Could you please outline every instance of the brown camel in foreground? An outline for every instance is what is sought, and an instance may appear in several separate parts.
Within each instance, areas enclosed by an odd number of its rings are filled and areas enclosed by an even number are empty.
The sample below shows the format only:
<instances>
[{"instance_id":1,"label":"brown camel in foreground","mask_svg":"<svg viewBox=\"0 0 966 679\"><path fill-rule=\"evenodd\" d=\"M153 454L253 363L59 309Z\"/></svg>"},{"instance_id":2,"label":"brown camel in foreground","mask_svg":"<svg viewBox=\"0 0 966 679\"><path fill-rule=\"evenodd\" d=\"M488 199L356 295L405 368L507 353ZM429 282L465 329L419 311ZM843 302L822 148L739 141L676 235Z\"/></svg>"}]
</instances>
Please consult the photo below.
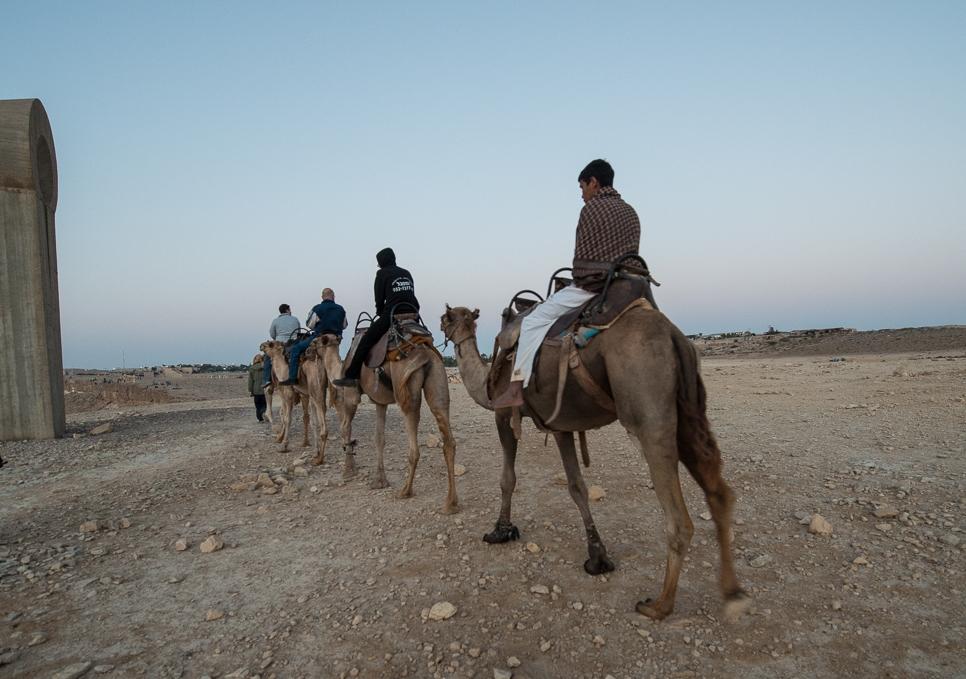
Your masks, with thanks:
<instances>
[{"instance_id":1,"label":"brown camel in foreground","mask_svg":"<svg viewBox=\"0 0 966 679\"><path fill-rule=\"evenodd\" d=\"M649 468L654 487L664 513L668 553L664 585L656 601L649 599L637 602L636 611L654 619L663 619L673 610L681 567L694 531L680 487L677 464L681 461L704 491L716 528L720 552L720 581L727 617L738 617L750 604L750 599L740 586L734 570L730 540L730 527L734 495L722 477L720 452L706 416L705 392L694 346L661 312L641 307L630 310L580 351L580 360L613 400L616 413L603 407L585 393L571 374L566 380L560 413L553 423L554 435L566 472L570 494L580 510L587 534L589 557L583 567L592 575L614 570L589 509L587 489L578 464L573 433L595 429L619 420L630 436L637 441ZM447 339L454 343L461 376L469 394L478 404L492 410L485 385L489 368L482 360L476 342L476 321L479 311L447 307L440 324ZM518 443L511 425L512 409L495 410L497 427L504 454L501 513L494 530L483 538L488 542L505 542L519 537L519 531L510 521L511 498L516 482L514 467ZM544 345L533 378L525 391L526 404L520 414L547 420L554 411L557 387L559 349Z\"/></svg>"},{"instance_id":2,"label":"brown camel in foreground","mask_svg":"<svg viewBox=\"0 0 966 679\"><path fill-rule=\"evenodd\" d=\"M442 442L448 478L448 489L442 512L447 514L459 511L455 480L455 440L451 433L449 413L449 385L442 359L436 350L428 345L420 344L406 350L408 354L396 361L386 361L383 368L391 383L391 387L382 380L375 369L363 367L360 379L360 388L376 406L376 432L377 466L375 477L370 481L370 488L377 489L389 486L384 468L385 426L388 405L397 403L405 418L408 437L408 474L404 485L397 496L401 498L412 497L415 474L419 458L418 427L423 396L435 418ZM361 399L360 389L344 387L343 406L348 429L346 436L351 438L351 424ZM351 353L346 359L346 363L351 362Z\"/></svg>"},{"instance_id":3,"label":"brown camel in foreground","mask_svg":"<svg viewBox=\"0 0 966 679\"><path fill-rule=\"evenodd\" d=\"M316 465L323 464L328 435L327 420L327 393L331 394L332 402L339 417L347 456L343 473L350 476L354 471L351 445L346 435L347 427L337 395L329 377L340 374L342 369L338 353L339 339L327 334L315 339L303 355L298 372L299 380L297 385L277 387L282 397L282 404L278 441L283 443L282 452L287 450L287 442L293 406L301 398L304 407L307 399L315 413L317 436L316 455L311 462ZM273 375L280 382L288 378L289 365L284 355L284 344L276 341L266 341L260 347L271 358ZM307 430L303 446L308 445Z\"/></svg>"}]
</instances>

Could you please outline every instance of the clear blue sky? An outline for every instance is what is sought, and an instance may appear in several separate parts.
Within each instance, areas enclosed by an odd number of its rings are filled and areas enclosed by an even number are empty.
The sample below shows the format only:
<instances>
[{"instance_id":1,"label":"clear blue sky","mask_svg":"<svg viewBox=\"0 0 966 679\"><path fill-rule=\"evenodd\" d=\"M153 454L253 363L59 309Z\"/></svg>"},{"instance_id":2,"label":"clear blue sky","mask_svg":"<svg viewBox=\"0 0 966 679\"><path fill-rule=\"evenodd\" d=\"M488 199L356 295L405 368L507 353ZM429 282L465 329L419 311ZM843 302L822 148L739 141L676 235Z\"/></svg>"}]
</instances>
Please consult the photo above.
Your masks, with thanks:
<instances>
[{"instance_id":1,"label":"clear blue sky","mask_svg":"<svg viewBox=\"0 0 966 679\"><path fill-rule=\"evenodd\" d=\"M481 346L487 347L506 299L520 287L544 288L550 271L569 264L580 200L575 176L588 160L605 156L616 168L615 186L642 216L644 254L662 287L656 293L664 311L687 332L842 325L863 328L966 323L966 2L451 3L131 3L24 2L6 5L0 27L0 98L39 97L51 117L61 178L57 228L65 366L111 367L167 362L240 362L250 360L282 301L303 317L326 285L353 316L370 308L375 251L390 245L414 275L425 315L435 330L445 302L482 309Z\"/></svg>"}]
</instances>

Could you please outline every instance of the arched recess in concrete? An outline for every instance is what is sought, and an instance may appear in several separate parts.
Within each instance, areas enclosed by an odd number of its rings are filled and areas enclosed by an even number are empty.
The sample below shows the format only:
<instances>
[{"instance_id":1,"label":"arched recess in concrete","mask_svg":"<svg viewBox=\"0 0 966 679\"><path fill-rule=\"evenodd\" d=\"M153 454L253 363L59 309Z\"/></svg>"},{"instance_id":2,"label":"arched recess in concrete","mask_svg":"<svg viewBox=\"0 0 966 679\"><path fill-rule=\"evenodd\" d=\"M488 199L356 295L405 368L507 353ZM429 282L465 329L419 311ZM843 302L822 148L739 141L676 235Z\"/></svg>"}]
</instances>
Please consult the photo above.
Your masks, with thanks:
<instances>
[{"instance_id":1,"label":"arched recess in concrete","mask_svg":"<svg viewBox=\"0 0 966 679\"><path fill-rule=\"evenodd\" d=\"M57 437L65 430L64 391L54 214L56 209L58 189L56 155L49 121L42 103L38 99L0 100L0 440Z\"/></svg>"}]
</instances>

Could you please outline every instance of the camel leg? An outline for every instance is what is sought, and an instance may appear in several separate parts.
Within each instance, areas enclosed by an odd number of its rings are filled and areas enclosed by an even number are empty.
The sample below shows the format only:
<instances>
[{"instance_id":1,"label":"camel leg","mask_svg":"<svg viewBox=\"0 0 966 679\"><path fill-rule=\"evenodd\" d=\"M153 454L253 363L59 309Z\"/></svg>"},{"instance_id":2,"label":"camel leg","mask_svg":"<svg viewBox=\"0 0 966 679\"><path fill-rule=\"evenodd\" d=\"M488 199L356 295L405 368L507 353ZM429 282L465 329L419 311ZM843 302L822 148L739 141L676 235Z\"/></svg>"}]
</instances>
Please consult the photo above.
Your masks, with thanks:
<instances>
[{"instance_id":1,"label":"camel leg","mask_svg":"<svg viewBox=\"0 0 966 679\"><path fill-rule=\"evenodd\" d=\"M294 406L293 399L284 394L282 397L282 406L280 416L280 422L279 431L276 440L282 444L281 452L288 452L288 435L291 422L293 408Z\"/></svg>"},{"instance_id":2,"label":"camel leg","mask_svg":"<svg viewBox=\"0 0 966 679\"><path fill-rule=\"evenodd\" d=\"M356 471L355 460L355 450L356 442L352 437L352 423L357 407L357 403L349 404L344 397L336 396L333 399L340 422L340 428L342 433L343 445L345 456L343 471L343 480L348 479L355 475Z\"/></svg>"},{"instance_id":3,"label":"camel leg","mask_svg":"<svg viewBox=\"0 0 966 679\"><path fill-rule=\"evenodd\" d=\"M312 465L320 465L324 464L328 433L327 428L327 407L325 393L323 389L319 398L310 400L314 407L317 422L316 426L317 432L317 453L315 457L312 461Z\"/></svg>"},{"instance_id":4,"label":"camel leg","mask_svg":"<svg viewBox=\"0 0 966 679\"><path fill-rule=\"evenodd\" d=\"M681 568L693 534L693 526L682 494L678 472L678 460L675 430L671 429L657 433L639 431L636 436L648 465L654 487L665 516L665 528L668 550L665 578L661 592L656 601L650 598L637 602L636 609L639 613L658 620L663 619L673 611Z\"/></svg>"},{"instance_id":5,"label":"camel leg","mask_svg":"<svg viewBox=\"0 0 966 679\"><path fill-rule=\"evenodd\" d=\"M456 488L455 475L455 440L451 431L449 419L449 401L448 382L443 382L441 387L447 390L441 393L435 392L430 389L425 390L426 402L434 416L442 439L444 460L447 468L448 482L447 496L442 511L445 515L459 512L459 506Z\"/></svg>"},{"instance_id":6,"label":"camel leg","mask_svg":"<svg viewBox=\"0 0 966 679\"><path fill-rule=\"evenodd\" d=\"M584 564L584 569L588 574L595 575L613 571L615 567L613 563L607 556L606 550L594 523L590 510L587 488L580 470L575 447L573 434L568 432L554 434L561 456L568 482L568 489L581 514L584 523L587 536L589 557Z\"/></svg>"},{"instance_id":7,"label":"camel leg","mask_svg":"<svg viewBox=\"0 0 966 679\"><path fill-rule=\"evenodd\" d=\"M411 395L408 404L408 412L403 412L406 420L408 443L408 468L407 477L403 487L398 494L398 498L411 498L414 494L413 487L416 470L420 455L418 436L418 428L420 416L421 394L418 390L415 396Z\"/></svg>"},{"instance_id":8,"label":"camel leg","mask_svg":"<svg viewBox=\"0 0 966 679\"><path fill-rule=\"evenodd\" d=\"M303 412L303 438L301 446L304 448L310 446L310 435L311 419L309 403L310 400L308 396L302 394L301 401Z\"/></svg>"},{"instance_id":9,"label":"camel leg","mask_svg":"<svg viewBox=\"0 0 966 679\"><path fill-rule=\"evenodd\" d=\"M483 540L490 544L502 543L517 539L521 536L518 529L511 521L511 502L516 483L515 464L518 442L513 432L510 420L510 410L497 411L496 418L496 424L503 452L503 468L501 478L501 509L499 518L492 532L484 535Z\"/></svg>"},{"instance_id":10,"label":"camel leg","mask_svg":"<svg viewBox=\"0 0 966 679\"><path fill-rule=\"evenodd\" d=\"M273 390L270 386L264 389L264 394L266 398L266 415L271 427L275 426L274 425L273 414Z\"/></svg>"},{"instance_id":11,"label":"camel leg","mask_svg":"<svg viewBox=\"0 0 966 679\"><path fill-rule=\"evenodd\" d=\"M736 576L731 549L731 524L734 494L722 477L720 454L697 457L682 451L682 461L705 494L707 503L715 525L720 554L720 567L719 582L725 602L725 618L733 619L741 615L751 604L751 599L741 587Z\"/></svg>"},{"instance_id":12,"label":"camel leg","mask_svg":"<svg viewBox=\"0 0 966 679\"><path fill-rule=\"evenodd\" d=\"M375 438L377 454L377 465L375 478L371 480L369 485L370 489L378 489L385 488L389 486L385 473L384 464L385 432L385 428L388 406L383 404L376 404L376 427Z\"/></svg>"}]
</instances>

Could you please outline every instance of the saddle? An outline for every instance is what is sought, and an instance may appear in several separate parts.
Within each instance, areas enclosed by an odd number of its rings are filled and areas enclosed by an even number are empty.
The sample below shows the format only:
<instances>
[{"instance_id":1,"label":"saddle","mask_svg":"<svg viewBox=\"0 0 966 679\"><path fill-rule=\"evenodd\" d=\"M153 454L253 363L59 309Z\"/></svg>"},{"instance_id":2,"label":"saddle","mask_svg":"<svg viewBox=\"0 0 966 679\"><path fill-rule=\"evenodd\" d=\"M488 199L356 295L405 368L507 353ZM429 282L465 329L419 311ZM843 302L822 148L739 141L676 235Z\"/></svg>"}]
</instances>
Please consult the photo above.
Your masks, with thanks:
<instances>
[{"instance_id":1,"label":"saddle","mask_svg":"<svg viewBox=\"0 0 966 679\"><path fill-rule=\"evenodd\" d=\"M542 423L537 416L533 418L538 427L545 431L554 431L550 425L560 412L564 388L569 374L573 375L584 392L604 409L617 412L614 403L607 389L599 385L580 360L579 352L597 335L609 328L623 315L634 308L657 309L650 286L659 284L652 279L643 260L636 256L626 255L613 263L602 291L581 306L568 312L555 321L548 331L535 360L533 374L536 375L543 348L552 347L558 351L558 361L556 402L553 414ZM503 313L503 325L494 342L493 359L487 381L488 396L492 399L507 387L524 318L536 308L540 301L520 297L526 293L541 297L532 291L524 291L514 296ZM559 289L573 282L569 279L558 276L562 269L552 276L548 292L555 286ZM626 260L632 260L635 265L632 269L625 266Z\"/></svg>"},{"instance_id":2,"label":"saddle","mask_svg":"<svg viewBox=\"0 0 966 679\"><path fill-rule=\"evenodd\" d=\"M412 349L422 344L433 345L433 337L431 332L422 322L417 313L393 314L393 322L390 328L371 349L365 361L366 366L373 369L378 369L387 362L397 361L407 356ZM353 339L350 352L354 354L366 330L358 328Z\"/></svg>"}]
</instances>

